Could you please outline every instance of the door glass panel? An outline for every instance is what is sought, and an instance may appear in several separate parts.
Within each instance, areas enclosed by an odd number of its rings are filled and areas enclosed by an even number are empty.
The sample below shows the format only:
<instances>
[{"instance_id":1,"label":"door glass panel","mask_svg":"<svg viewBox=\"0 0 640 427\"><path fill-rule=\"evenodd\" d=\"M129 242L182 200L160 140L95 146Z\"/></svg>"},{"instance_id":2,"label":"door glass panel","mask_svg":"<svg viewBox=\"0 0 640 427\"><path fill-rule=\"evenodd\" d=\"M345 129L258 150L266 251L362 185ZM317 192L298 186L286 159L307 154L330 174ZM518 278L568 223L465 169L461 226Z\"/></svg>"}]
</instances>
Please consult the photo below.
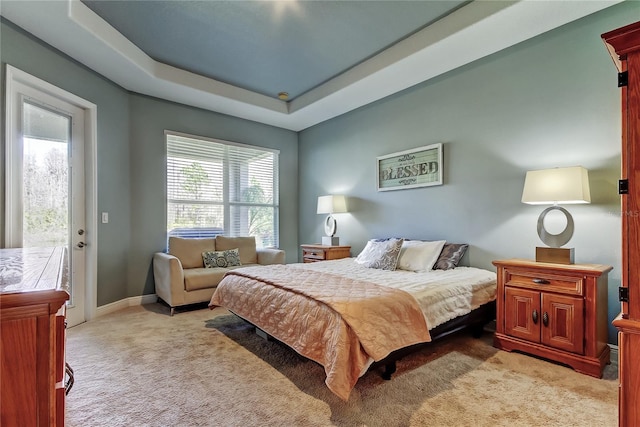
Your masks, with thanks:
<instances>
[{"instance_id":1,"label":"door glass panel","mask_svg":"<svg viewBox=\"0 0 640 427\"><path fill-rule=\"evenodd\" d=\"M23 168L23 247L52 246L69 246L69 162L70 118L26 102L22 105L24 109Z\"/></svg>"}]
</instances>

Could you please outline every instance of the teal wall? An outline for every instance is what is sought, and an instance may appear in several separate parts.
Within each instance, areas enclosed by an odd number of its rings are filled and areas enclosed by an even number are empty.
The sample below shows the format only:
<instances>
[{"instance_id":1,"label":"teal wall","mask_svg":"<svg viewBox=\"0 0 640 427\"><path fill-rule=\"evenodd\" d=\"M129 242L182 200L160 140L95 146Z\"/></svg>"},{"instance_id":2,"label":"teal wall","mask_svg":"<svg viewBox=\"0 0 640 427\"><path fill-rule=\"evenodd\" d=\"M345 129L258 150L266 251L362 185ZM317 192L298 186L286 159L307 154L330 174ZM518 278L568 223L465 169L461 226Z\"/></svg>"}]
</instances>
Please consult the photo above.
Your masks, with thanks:
<instances>
[{"instance_id":1,"label":"teal wall","mask_svg":"<svg viewBox=\"0 0 640 427\"><path fill-rule=\"evenodd\" d=\"M153 98L132 94L130 100L131 121L140 125L130 126L131 151L131 179L130 188L133 208L131 214L131 241L128 279L130 296L155 292L150 262L150 254L165 247L166 243L165 191L166 187L164 130L168 130L238 142L280 150L280 247L286 250L288 263L297 261L297 253L298 163L297 134L291 131L181 105L174 104Z\"/></svg>"},{"instance_id":2,"label":"teal wall","mask_svg":"<svg viewBox=\"0 0 640 427\"><path fill-rule=\"evenodd\" d=\"M104 78L3 19L0 23L0 54L3 94L5 64L9 64L85 99L97 105L98 128L97 155L98 159L97 182L98 214L109 211L109 224L98 223L98 258L97 305L101 306L126 298L154 292L151 262L153 253L164 249L166 236L165 187L165 152L164 129L272 148L280 150L280 247L286 250L288 262L296 261L298 249L297 224L298 204L297 133L237 118L131 93ZM4 160L0 168L1 208L4 213L4 183L5 165ZM2 121L3 125L0 151L4 154L4 99L3 95ZM0 230L4 230L4 218L0 222ZM3 241L3 231L0 231L0 241ZM88 229L88 237L94 231Z\"/></svg>"},{"instance_id":3,"label":"teal wall","mask_svg":"<svg viewBox=\"0 0 640 427\"><path fill-rule=\"evenodd\" d=\"M443 239L471 244L464 263L493 270L492 260L515 257L532 259L537 245L541 245L536 230L537 217L545 207L525 205L520 202L526 170L581 165L590 170L592 204L567 206L575 221L575 233L569 245L575 248L576 262L611 264L614 268L609 277L609 320L619 312L617 293L621 275L621 227L619 201L616 185L620 175L620 91L616 86L616 70L599 34L637 20L640 16L640 2L631 2L612 7L369 105L301 132L299 137L300 199L300 243L318 242L323 233L323 217L314 213L318 195L335 193L349 195L350 213L336 215L340 243L351 245L354 256L360 252L368 239L395 236L419 239ZM376 191L376 157L434 143L444 143L444 186L382 192ZM616 342L615 328L609 330L610 341Z\"/></svg>"},{"instance_id":4,"label":"teal wall","mask_svg":"<svg viewBox=\"0 0 640 427\"><path fill-rule=\"evenodd\" d=\"M570 245L575 247L577 262L610 264L614 267L609 280L609 318L620 311L615 292L620 283L620 211L616 185L620 172L620 92L616 85L616 71L599 34L637 20L640 15L640 2L625 2L550 32L379 101L297 133L128 92L3 20L0 24L0 61L21 69L98 105L98 212L110 213L110 222L98 227L98 306L152 292L151 255L164 247L164 129L280 149L281 247L287 251L287 262L298 261L300 244L320 241L323 217L315 213L317 195L340 193L349 195L350 213L337 215L340 242L351 245L355 256L369 238L393 236L468 242L471 246L464 263L493 270L492 259L517 257L532 258L539 242L534 225L542 208L519 203L526 170L581 164L590 170L592 205L569 206L577 228ZM444 144L444 186L385 192L376 192L376 156L439 142ZM610 342L615 342L615 330L610 328ZM4 165L2 161L0 181L3 185Z\"/></svg>"},{"instance_id":5,"label":"teal wall","mask_svg":"<svg viewBox=\"0 0 640 427\"><path fill-rule=\"evenodd\" d=\"M109 224L98 224L97 302L99 306L131 296L127 292L127 268L129 257L131 237L130 230L130 155L129 128L130 124L129 95L125 90L24 32L3 19L0 23L0 57L2 73L2 90L4 94L4 80L5 64L9 64L97 105L97 155L98 159L97 182L98 212L109 211ZM87 230L87 243L94 244L95 230ZM4 177L5 161L0 167L0 175ZM5 145L3 128L2 135L2 153ZM4 231L4 216L0 228ZM4 124L4 95L2 120ZM4 185L2 185L3 196L2 200L4 205Z\"/></svg>"}]
</instances>

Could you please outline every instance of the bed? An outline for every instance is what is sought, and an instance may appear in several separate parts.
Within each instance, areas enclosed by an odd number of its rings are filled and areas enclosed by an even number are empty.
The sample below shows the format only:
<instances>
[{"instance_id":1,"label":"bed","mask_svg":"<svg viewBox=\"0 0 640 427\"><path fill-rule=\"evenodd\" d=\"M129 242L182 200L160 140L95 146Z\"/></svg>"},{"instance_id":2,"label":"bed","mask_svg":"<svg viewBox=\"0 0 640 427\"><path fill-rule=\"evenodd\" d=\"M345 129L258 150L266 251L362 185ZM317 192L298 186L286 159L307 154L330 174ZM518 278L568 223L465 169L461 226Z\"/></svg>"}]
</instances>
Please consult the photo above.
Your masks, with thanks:
<instances>
[{"instance_id":1,"label":"bed","mask_svg":"<svg viewBox=\"0 0 640 427\"><path fill-rule=\"evenodd\" d=\"M453 331L470 325L481 326L495 318L496 276L494 272L472 267L459 267L443 270L410 271L373 268L352 258L320 262L239 268L228 273L217 287L209 304L210 308L224 307L274 338L284 343L306 358L313 360L323 366L326 374L325 383L332 392L346 401L357 381L372 365L385 364L386 368L384 375L388 378L395 370L395 360L407 351Z\"/></svg>"}]
</instances>

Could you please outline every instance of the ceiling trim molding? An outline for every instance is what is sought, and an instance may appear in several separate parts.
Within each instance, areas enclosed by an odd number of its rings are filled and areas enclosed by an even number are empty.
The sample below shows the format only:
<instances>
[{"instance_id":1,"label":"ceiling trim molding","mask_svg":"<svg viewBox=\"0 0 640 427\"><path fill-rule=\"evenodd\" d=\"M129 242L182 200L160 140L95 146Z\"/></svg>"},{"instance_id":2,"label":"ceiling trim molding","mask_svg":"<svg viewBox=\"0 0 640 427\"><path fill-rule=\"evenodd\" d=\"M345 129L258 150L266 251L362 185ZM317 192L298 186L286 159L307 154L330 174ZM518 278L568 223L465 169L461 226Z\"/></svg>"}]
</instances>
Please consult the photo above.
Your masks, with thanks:
<instances>
[{"instance_id":1,"label":"ceiling trim molding","mask_svg":"<svg viewBox=\"0 0 640 427\"><path fill-rule=\"evenodd\" d=\"M3 1L0 15L126 89L131 91L295 131L299 131L358 108L575 20L619 3L624 0L593 1L585 0L547 1L525 0L500 2L476 0L371 58L289 102L279 100L155 61L81 2L77 0L59 0L34 3L26 1Z\"/></svg>"}]
</instances>

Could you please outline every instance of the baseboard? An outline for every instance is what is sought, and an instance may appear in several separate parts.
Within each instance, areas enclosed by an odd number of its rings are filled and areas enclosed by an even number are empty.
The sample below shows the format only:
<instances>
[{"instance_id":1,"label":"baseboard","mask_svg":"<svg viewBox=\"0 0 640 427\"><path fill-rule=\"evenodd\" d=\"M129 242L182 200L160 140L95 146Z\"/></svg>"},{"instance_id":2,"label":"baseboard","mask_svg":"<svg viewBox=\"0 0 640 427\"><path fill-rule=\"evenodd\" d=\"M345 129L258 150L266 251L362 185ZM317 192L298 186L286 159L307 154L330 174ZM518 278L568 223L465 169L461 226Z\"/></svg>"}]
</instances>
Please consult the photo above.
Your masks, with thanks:
<instances>
[{"instance_id":1,"label":"baseboard","mask_svg":"<svg viewBox=\"0 0 640 427\"><path fill-rule=\"evenodd\" d=\"M96 309L96 317L100 317L120 310L129 307L153 303L157 302L158 298L156 294L149 294L141 296L132 297L121 300L108 304L101 306Z\"/></svg>"}]
</instances>

